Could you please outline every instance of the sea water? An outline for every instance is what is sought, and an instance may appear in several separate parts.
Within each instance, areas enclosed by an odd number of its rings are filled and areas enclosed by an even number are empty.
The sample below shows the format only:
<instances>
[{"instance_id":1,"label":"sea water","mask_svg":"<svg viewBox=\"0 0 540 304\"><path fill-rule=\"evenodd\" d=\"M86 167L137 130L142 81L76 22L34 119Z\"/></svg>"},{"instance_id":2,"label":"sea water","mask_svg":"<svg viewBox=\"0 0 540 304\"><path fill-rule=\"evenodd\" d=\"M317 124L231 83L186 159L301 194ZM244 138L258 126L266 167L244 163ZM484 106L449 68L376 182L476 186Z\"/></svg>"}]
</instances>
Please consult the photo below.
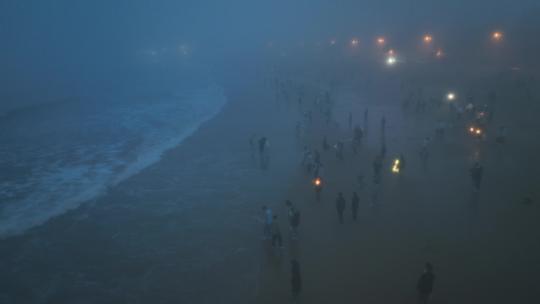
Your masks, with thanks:
<instances>
[{"instance_id":1,"label":"sea water","mask_svg":"<svg viewBox=\"0 0 540 304\"><path fill-rule=\"evenodd\" d=\"M0 238L23 233L28 229L41 224L103 193L109 187L113 186L159 160L163 152L179 144L198 129L203 123L216 115L227 101L221 86L213 85L197 85L190 89L184 88L154 97L114 97L86 98L82 100L57 102L28 108L7 114L0 118Z\"/></svg>"}]
</instances>

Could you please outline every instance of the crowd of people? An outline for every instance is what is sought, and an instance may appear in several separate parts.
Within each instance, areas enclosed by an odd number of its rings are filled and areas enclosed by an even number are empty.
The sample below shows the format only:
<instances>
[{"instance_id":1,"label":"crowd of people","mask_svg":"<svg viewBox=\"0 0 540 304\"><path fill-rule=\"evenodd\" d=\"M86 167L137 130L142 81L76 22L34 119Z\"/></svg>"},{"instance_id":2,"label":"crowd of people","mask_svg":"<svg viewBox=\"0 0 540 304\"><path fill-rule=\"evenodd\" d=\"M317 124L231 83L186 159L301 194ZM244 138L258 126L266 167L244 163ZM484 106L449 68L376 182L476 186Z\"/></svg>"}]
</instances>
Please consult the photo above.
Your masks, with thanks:
<instances>
[{"instance_id":1,"label":"crowd of people","mask_svg":"<svg viewBox=\"0 0 540 304\"><path fill-rule=\"evenodd\" d=\"M335 115L337 102L329 90L315 93L312 103L308 101L302 85L295 86L292 81L282 81L275 79L275 88L278 102L290 102L295 99L299 118L295 125L295 137L301 149L300 169L305 173L307 183L312 183L315 201L320 201L326 181L325 166L330 158L334 158L333 163L343 162L346 156L365 158L367 154L361 153L368 133L370 111L366 105L362 115L350 109L345 120L341 122ZM439 118L432 124L433 128L418 144L418 155L410 158L419 160L421 168L426 172L432 152L430 148L434 141L444 141L448 136L449 126L464 130L471 142L491 140L501 145L506 143L507 126L499 126L499 131L488 138L486 130L493 127L494 110L497 100L495 91L489 91L487 100L476 101L471 94L461 104L450 102L444 98L426 97L423 88L413 88L404 93L400 111L414 115L422 115L444 112L444 119ZM400 153L393 159L387 158L387 117L383 114L380 118L380 124L378 130L378 148L371 162L373 171L371 181L371 199L367 204L375 211L379 210L380 190L386 168L393 174L402 178L406 170L410 170L404 153ZM356 190L349 195L339 191L334 194L325 194L325 201L330 195L335 195L335 205L338 224L344 224L348 211L352 221L357 221L360 202L360 198ZM284 246L282 232L279 224L280 220L268 206L264 206L264 239L270 242L277 255L281 257L281 251ZM432 263L427 261L417 284L418 303L427 303L433 290L435 278ZM285 201L291 242L300 242L300 209L289 200ZM302 291L302 279L299 258L293 257L291 261L291 288L293 299L297 301ZM471 192L477 192L481 190L484 169L480 159L476 159L468 171L471 182ZM261 169L266 170L268 166L269 154L267 150L268 140L264 135L258 139L259 160ZM318 128L336 127L351 137L347 138L329 138L327 134L317 134L313 131L315 123ZM363 175L358 175L359 190L365 186L366 180ZM355 122L355 115L361 116L362 124ZM255 138L250 140L253 156ZM402 91L407 91L407 86L402 86ZM468 172L462 172L465 177ZM312 143L319 142L320 146Z\"/></svg>"}]
</instances>

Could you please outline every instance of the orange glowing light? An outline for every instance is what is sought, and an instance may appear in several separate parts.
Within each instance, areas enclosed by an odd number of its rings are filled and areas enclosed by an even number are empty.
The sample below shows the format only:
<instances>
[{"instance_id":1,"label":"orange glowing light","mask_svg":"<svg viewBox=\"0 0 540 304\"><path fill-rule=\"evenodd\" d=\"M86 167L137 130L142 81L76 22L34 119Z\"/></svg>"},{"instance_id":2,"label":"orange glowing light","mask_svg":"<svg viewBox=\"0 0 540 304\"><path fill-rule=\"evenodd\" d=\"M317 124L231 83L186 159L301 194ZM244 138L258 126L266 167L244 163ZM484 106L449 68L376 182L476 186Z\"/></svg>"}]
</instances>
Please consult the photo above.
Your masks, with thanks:
<instances>
[{"instance_id":1,"label":"orange glowing light","mask_svg":"<svg viewBox=\"0 0 540 304\"><path fill-rule=\"evenodd\" d=\"M386 39L383 37L378 37L376 40L376 41L379 46L383 46L386 42Z\"/></svg>"},{"instance_id":2,"label":"orange glowing light","mask_svg":"<svg viewBox=\"0 0 540 304\"><path fill-rule=\"evenodd\" d=\"M316 178L314 181L314 185L317 186L321 186L322 182L320 178Z\"/></svg>"},{"instance_id":3,"label":"orange glowing light","mask_svg":"<svg viewBox=\"0 0 540 304\"><path fill-rule=\"evenodd\" d=\"M434 38L430 35L424 35L423 40L426 43L431 43L433 39Z\"/></svg>"},{"instance_id":4,"label":"orange glowing light","mask_svg":"<svg viewBox=\"0 0 540 304\"><path fill-rule=\"evenodd\" d=\"M492 39L495 41L501 41L503 38L503 33L499 31L496 31L492 33Z\"/></svg>"}]
</instances>

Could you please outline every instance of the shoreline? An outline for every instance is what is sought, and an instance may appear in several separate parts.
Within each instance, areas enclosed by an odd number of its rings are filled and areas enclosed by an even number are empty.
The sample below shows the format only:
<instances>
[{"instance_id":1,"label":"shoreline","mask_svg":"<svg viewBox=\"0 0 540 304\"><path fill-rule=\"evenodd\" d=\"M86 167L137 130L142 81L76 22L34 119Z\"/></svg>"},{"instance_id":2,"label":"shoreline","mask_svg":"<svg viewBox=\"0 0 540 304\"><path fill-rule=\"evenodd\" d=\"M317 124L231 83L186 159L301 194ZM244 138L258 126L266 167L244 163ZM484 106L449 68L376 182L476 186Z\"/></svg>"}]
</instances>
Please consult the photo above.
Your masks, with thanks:
<instances>
[{"instance_id":1,"label":"shoreline","mask_svg":"<svg viewBox=\"0 0 540 304\"><path fill-rule=\"evenodd\" d=\"M281 188L287 183L287 179L277 178L291 171L283 151L290 148L289 140L278 139L288 132L287 124L274 124L275 119L283 116L269 97L268 88L262 88L259 79L252 84L226 87L227 103L220 112L177 146L165 152L159 161L113 187L103 196L88 202L18 236L11 237L0 241L0 267L5 270L0 280L4 286L0 291L0 298L18 302L39 302L53 300L57 303L72 303L79 300L96 301L102 303L124 302L138 297L139 301L166 302L170 299L182 302L206 302L214 302L224 298L241 301L253 294L256 287L259 242L252 242L260 238L258 215L261 206L280 199ZM270 138L273 159L268 171L263 172L250 160L248 140L252 133L265 134ZM224 279L223 274L228 274L236 280ZM192 176L199 170L202 176ZM239 112L242 119L235 119ZM205 174L213 176L209 181ZM253 131L242 126L249 126Z\"/></svg>"}]
</instances>

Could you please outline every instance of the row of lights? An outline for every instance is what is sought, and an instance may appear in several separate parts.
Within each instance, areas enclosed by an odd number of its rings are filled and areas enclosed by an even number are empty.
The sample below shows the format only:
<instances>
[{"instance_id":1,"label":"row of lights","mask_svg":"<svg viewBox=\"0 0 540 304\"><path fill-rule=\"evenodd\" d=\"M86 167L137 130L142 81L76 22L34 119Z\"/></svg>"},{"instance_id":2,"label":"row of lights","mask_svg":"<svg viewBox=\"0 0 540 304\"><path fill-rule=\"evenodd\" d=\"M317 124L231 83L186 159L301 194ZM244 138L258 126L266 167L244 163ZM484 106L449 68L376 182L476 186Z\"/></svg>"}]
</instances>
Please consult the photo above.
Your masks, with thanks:
<instances>
[{"instance_id":1,"label":"row of lights","mask_svg":"<svg viewBox=\"0 0 540 304\"><path fill-rule=\"evenodd\" d=\"M501 31L496 31L491 34L491 39L496 42L499 42L503 40L504 35ZM387 41L385 37L381 36L378 36L375 41L377 45L381 47L386 45ZM434 39L432 35L430 34L425 34L422 38L423 42L428 45L432 43ZM358 38L352 38L350 41L351 46L355 47L360 45L359 44L360 42ZM338 42L334 39L333 39L329 41L331 45L334 45Z\"/></svg>"}]
</instances>

